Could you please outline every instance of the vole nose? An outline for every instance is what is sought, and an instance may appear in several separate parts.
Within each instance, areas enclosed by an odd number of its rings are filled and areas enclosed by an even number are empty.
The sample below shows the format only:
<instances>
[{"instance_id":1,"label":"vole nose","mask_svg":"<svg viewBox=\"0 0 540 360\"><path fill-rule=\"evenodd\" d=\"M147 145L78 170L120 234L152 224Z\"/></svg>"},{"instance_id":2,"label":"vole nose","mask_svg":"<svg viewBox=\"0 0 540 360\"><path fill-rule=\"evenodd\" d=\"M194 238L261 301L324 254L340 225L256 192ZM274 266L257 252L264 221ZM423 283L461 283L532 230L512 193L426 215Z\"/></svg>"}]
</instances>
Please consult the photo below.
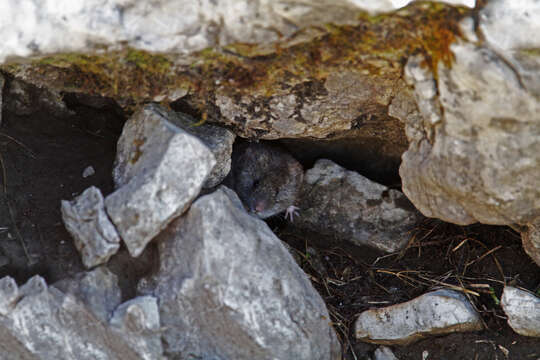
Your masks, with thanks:
<instances>
[{"instance_id":1,"label":"vole nose","mask_svg":"<svg viewBox=\"0 0 540 360\"><path fill-rule=\"evenodd\" d=\"M260 201L259 201L255 203L254 209L256 213L262 212L264 210L265 206L264 207L264 202Z\"/></svg>"}]
</instances>

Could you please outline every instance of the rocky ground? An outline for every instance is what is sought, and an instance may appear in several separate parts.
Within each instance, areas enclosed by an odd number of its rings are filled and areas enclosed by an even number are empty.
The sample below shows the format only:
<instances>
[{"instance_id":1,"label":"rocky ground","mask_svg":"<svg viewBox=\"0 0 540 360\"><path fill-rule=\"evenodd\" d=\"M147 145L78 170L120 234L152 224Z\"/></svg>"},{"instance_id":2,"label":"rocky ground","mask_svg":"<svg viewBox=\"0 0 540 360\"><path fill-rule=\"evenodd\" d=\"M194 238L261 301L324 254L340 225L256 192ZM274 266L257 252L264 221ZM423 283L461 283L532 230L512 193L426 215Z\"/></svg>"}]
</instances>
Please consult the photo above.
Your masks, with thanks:
<instances>
[{"instance_id":1,"label":"rocky ground","mask_svg":"<svg viewBox=\"0 0 540 360\"><path fill-rule=\"evenodd\" d=\"M538 291L540 286L540 270L523 251L519 235L509 228L480 225L462 227L427 218L409 233L410 240L405 250L389 255L364 247L358 247L300 231L277 215L267 220L273 231L293 248L297 260L325 301L347 359L368 359L378 346L355 340L353 323L359 313L370 308L402 303L434 289L449 288L463 290L481 316L485 329L481 332L448 335L427 339L405 347L396 346L391 348L399 359L535 359L540 357L540 341L517 335L507 324L500 303L503 284ZM4 110L0 133L4 183L1 212L3 220L0 245L2 264L0 276L13 276L20 286L35 273L41 275L50 284L84 270L78 253L61 220L60 200L73 198L91 185L98 186L106 196L113 188L111 172L118 138L125 118L112 104L99 111L67 99L67 104L75 111L71 116L59 118L44 112L23 117ZM151 244L138 259L131 258L124 247L107 265L119 278L123 301L135 296L137 280L155 271L157 264L156 248ZM91 165L96 173L84 178L83 173ZM103 120L97 124L88 120L97 118Z\"/></svg>"}]
</instances>

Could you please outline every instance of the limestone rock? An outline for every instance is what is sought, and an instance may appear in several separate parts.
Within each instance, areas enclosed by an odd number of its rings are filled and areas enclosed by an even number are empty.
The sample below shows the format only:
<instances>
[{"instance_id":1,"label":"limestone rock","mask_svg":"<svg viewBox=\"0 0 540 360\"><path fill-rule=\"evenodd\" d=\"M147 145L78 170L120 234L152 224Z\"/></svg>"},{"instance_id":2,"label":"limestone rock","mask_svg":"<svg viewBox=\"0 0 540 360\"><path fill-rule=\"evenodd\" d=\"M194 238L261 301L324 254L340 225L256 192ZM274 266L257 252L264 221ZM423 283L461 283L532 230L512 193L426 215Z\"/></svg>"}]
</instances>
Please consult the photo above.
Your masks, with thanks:
<instances>
[{"instance_id":1,"label":"limestone rock","mask_svg":"<svg viewBox=\"0 0 540 360\"><path fill-rule=\"evenodd\" d=\"M136 257L142 252L149 241L153 238L176 217L183 213L198 194L205 180L215 164L214 156L200 140L172 124L158 106L148 105L133 115L126 123L118 143L113 177L117 190L105 199L106 210L126 245L131 255Z\"/></svg>"},{"instance_id":2,"label":"limestone rock","mask_svg":"<svg viewBox=\"0 0 540 360\"><path fill-rule=\"evenodd\" d=\"M216 186L222 182L229 172L231 168L231 160L232 148L236 135L231 131L222 127L207 123L196 125L197 121L187 114L170 112L167 112L169 121L198 138L208 147L216 159L216 163L213 168L203 186L203 188L211 188ZM166 111L163 107L161 111Z\"/></svg>"},{"instance_id":3,"label":"limestone rock","mask_svg":"<svg viewBox=\"0 0 540 360\"><path fill-rule=\"evenodd\" d=\"M421 217L401 192L373 182L359 174L345 169L329 160L321 159L315 163L314 167L306 172L299 203L300 215L294 223L297 227L340 238L352 242L357 245L367 245L388 252L400 250L406 245L409 239L407 232L415 226Z\"/></svg>"},{"instance_id":4,"label":"limestone rock","mask_svg":"<svg viewBox=\"0 0 540 360\"><path fill-rule=\"evenodd\" d=\"M407 302L382 308L368 310L361 313L355 323L355 335L357 339L368 342L383 344L395 344L406 345L431 335L437 335L458 332L481 330L483 326L479 315L474 309L465 296L455 291L445 289L430 292Z\"/></svg>"},{"instance_id":5,"label":"limestone rock","mask_svg":"<svg viewBox=\"0 0 540 360\"><path fill-rule=\"evenodd\" d=\"M88 268L107 262L111 256L117 252L120 246L120 238L114 226L109 219L105 210L103 197L100 190L93 186L85 190L85 191L72 201L63 200L61 203L62 218L69 233L73 236L75 245L81 255L84 265Z\"/></svg>"},{"instance_id":6,"label":"limestone rock","mask_svg":"<svg viewBox=\"0 0 540 360\"><path fill-rule=\"evenodd\" d=\"M227 188L221 187L213 193L202 197L193 203L187 213L175 221L158 236L160 259L160 268L153 281L145 282L156 286L151 292L158 298L166 356L172 358L191 353L193 357L229 359L340 359L340 348L324 303L286 249L263 221L246 213L235 193Z\"/></svg>"},{"instance_id":7,"label":"limestone rock","mask_svg":"<svg viewBox=\"0 0 540 360\"><path fill-rule=\"evenodd\" d=\"M138 332L128 331L120 331L99 319L75 296L65 294L53 286L49 287L41 277L35 276L18 289L12 278L4 278L0 280L0 302L3 310L0 314L0 335L2 339L2 358L7 360L24 359L79 359L83 360L98 359L108 360L119 359L142 359L147 360L162 359L161 347L157 346L148 351L141 351L142 345L132 346L132 337L138 337L140 343L153 343L146 338L156 337L145 328Z\"/></svg>"},{"instance_id":8,"label":"limestone rock","mask_svg":"<svg viewBox=\"0 0 540 360\"><path fill-rule=\"evenodd\" d=\"M540 337L540 298L526 291L510 286L505 286L501 299L501 305L508 318L508 325L517 333L525 336Z\"/></svg>"},{"instance_id":9,"label":"limestone rock","mask_svg":"<svg viewBox=\"0 0 540 360\"><path fill-rule=\"evenodd\" d=\"M52 285L67 295L69 294L80 300L95 316L103 322L107 322L115 309L121 302L121 291L118 284L117 276L104 267L98 267L92 271L76 274L74 277L62 279Z\"/></svg>"}]
</instances>

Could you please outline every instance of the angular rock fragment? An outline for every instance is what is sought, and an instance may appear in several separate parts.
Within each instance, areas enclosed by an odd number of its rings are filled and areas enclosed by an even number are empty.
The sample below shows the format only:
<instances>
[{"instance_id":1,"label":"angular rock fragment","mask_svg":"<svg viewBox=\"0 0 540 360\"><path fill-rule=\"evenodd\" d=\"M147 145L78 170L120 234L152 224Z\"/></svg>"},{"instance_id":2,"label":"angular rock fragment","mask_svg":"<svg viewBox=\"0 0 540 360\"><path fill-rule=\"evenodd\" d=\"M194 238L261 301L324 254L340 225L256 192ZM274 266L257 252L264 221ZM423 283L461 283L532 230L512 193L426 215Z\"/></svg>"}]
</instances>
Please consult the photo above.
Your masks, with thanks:
<instances>
[{"instance_id":1,"label":"angular rock fragment","mask_svg":"<svg viewBox=\"0 0 540 360\"><path fill-rule=\"evenodd\" d=\"M93 185L72 201L62 200L61 205L62 218L69 233L73 236L75 245L81 255L84 265L88 268L107 262L111 256L118 251L120 244L120 238L114 226L109 219L105 210L103 197L100 190Z\"/></svg>"},{"instance_id":2,"label":"angular rock fragment","mask_svg":"<svg viewBox=\"0 0 540 360\"><path fill-rule=\"evenodd\" d=\"M235 193L227 188L221 187L213 193L200 198L192 204L188 212L176 220L159 235L160 268L153 281L146 281L145 287L154 283L153 293L159 300L160 313L166 357L175 358L191 353L194 358L255 359L340 359L340 348L324 303L303 272L296 264L286 249L263 221L246 213Z\"/></svg>"},{"instance_id":3,"label":"angular rock fragment","mask_svg":"<svg viewBox=\"0 0 540 360\"><path fill-rule=\"evenodd\" d=\"M62 291L63 293L72 295L78 299L99 319L104 322L107 322L116 308L121 302L121 291L118 282L117 276L110 271L105 267L98 267L92 271L80 273L71 278L65 278L53 284L54 287Z\"/></svg>"},{"instance_id":4,"label":"angular rock fragment","mask_svg":"<svg viewBox=\"0 0 540 360\"><path fill-rule=\"evenodd\" d=\"M216 163L204 184L202 188L211 188L216 186L222 182L229 172L231 168L231 160L232 148L236 135L231 131L223 127L218 126L206 123L196 125L197 121L187 114L176 112L168 111L167 114L169 121L191 134L199 138L210 150L216 159ZM160 108L161 111L166 112L166 109Z\"/></svg>"},{"instance_id":5,"label":"angular rock fragment","mask_svg":"<svg viewBox=\"0 0 540 360\"><path fill-rule=\"evenodd\" d=\"M117 190L105 199L106 210L132 256L136 257L143 251L148 242L160 232L173 219L185 211L191 202L198 194L205 180L215 164L214 156L200 140L169 122L166 113L162 112L160 106L148 105L136 113L126 122L117 147L117 153L113 177Z\"/></svg>"},{"instance_id":6,"label":"angular rock fragment","mask_svg":"<svg viewBox=\"0 0 540 360\"><path fill-rule=\"evenodd\" d=\"M152 348L152 352L142 351L143 345L132 346L133 337L137 336L142 344L155 335L145 329L135 332L126 330L120 331L97 318L82 302L73 295L67 295L54 287L49 287L41 277L35 276L18 289L12 278L4 278L0 280L0 303L8 307L10 311L0 313L0 336L2 340L2 359L77 359L88 360L101 359L105 360L122 359L162 359L161 347L157 346ZM7 283L10 291L3 291Z\"/></svg>"},{"instance_id":7,"label":"angular rock fragment","mask_svg":"<svg viewBox=\"0 0 540 360\"><path fill-rule=\"evenodd\" d=\"M315 163L314 167L306 172L299 204L300 215L293 225L325 235L335 236L358 245L367 245L388 252L396 251L403 248L410 238L408 233L419 220L421 216L402 193L371 181L356 172L346 170L329 160L321 159Z\"/></svg>"},{"instance_id":8,"label":"angular rock fragment","mask_svg":"<svg viewBox=\"0 0 540 360\"><path fill-rule=\"evenodd\" d=\"M540 337L540 298L529 292L510 286L505 286L501 299L501 305L508 318L508 324L515 332L521 335L535 337Z\"/></svg>"},{"instance_id":9,"label":"angular rock fragment","mask_svg":"<svg viewBox=\"0 0 540 360\"><path fill-rule=\"evenodd\" d=\"M445 334L449 333L481 330L483 326L480 317L464 295L455 291L443 289L427 293L410 301L383 308L373 309L362 312L355 323L355 335L357 339L368 342L382 344L396 344L405 345L419 340L427 336Z\"/></svg>"}]
</instances>

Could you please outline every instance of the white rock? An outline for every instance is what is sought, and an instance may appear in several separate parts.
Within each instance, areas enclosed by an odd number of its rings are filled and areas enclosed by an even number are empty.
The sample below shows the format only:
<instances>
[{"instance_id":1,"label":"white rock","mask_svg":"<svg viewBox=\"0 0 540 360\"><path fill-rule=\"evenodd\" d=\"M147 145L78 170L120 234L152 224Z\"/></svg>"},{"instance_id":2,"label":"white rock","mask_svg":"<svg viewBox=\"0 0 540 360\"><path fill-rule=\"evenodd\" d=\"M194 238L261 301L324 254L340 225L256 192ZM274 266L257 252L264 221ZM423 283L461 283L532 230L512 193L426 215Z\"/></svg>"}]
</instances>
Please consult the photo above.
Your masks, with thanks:
<instances>
[{"instance_id":1,"label":"white rock","mask_svg":"<svg viewBox=\"0 0 540 360\"><path fill-rule=\"evenodd\" d=\"M89 177L95 174L95 170L92 166L88 166L83 170L82 177L85 178Z\"/></svg>"},{"instance_id":2,"label":"white rock","mask_svg":"<svg viewBox=\"0 0 540 360\"><path fill-rule=\"evenodd\" d=\"M210 150L200 140L169 122L166 114L161 111L159 106L149 105L135 113L126 123L117 146L117 153L113 175L117 190L105 199L106 210L132 256L137 257L152 239L176 217L183 213L198 194L203 184L216 162Z\"/></svg>"},{"instance_id":3,"label":"white rock","mask_svg":"<svg viewBox=\"0 0 540 360\"><path fill-rule=\"evenodd\" d=\"M161 268L151 281L145 281L141 287L158 298L165 355L169 358L178 358L191 353L193 358L216 359L309 359L340 360L340 347L323 300L313 287L305 274L296 264L286 249L263 221L246 213L236 194L228 188L221 187L213 193L203 196L194 202L186 214L175 221L157 237Z\"/></svg>"},{"instance_id":4,"label":"white rock","mask_svg":"<svg viewBox=\"0 0 540 360\"><path fill-rule=\"evenodd\" d=\"M508 318L508 324L515 332L521 335L535 337L540 337L540 298L529 292L510 286L505 286L501 299L501 305Z\"/></svg>"},{"instance_id":5,"label":"white rock","mask_svg":"<svg viewBox=\"0 0 540 360\"><path fill-rule=\"evenodd\" d=\"M355 323L355 335L357 339L368 342L383 344L398 344L403 345L412 343L428 336L459 332L481 330L483 326L480 317L463 294L449 290L437 290L423 295L407 302L383 308L373 309L362 312Z\"/></svg>"},{"instance_id":6,"label":"white rock","mask_svg":"<svg viewBox=\"0 0 540 360\"><path fill-rule=\"evenodd\" d=\"M120 238L114 226L109 219L105 211L103 196L98 188L92 186L72 201L62 200L61 205L62 218L67 230L71 234L74 239L75 246L81 255L84 265L88 268L107 262L110 257L118 251L120 244Z\"/></svg>"}]
</instances>

